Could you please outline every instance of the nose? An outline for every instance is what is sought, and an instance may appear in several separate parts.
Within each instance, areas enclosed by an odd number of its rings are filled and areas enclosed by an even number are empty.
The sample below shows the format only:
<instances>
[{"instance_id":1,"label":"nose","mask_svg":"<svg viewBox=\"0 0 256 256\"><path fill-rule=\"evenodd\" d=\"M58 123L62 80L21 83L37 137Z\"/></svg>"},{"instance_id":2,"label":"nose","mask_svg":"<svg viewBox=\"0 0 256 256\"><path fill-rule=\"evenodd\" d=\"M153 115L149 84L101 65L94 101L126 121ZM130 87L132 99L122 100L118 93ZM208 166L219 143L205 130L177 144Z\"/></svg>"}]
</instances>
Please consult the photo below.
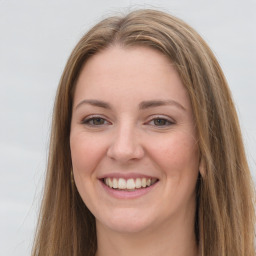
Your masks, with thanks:
<instances>
[{"instance_id":1,"label":"nose","mask_svg":"<svg viewBox=\"0 0 256 256\"><path fill-rule=\"evenodd\" d=\"M144 155L144 150L141 142L139 137L138 131L136 131L136 128L130 125L126 124L121 126L114 131L113 137L110 145L107 152L107 156L112 159L121 163L124 163L141 159Z\"/></svg>"}]
</instances>

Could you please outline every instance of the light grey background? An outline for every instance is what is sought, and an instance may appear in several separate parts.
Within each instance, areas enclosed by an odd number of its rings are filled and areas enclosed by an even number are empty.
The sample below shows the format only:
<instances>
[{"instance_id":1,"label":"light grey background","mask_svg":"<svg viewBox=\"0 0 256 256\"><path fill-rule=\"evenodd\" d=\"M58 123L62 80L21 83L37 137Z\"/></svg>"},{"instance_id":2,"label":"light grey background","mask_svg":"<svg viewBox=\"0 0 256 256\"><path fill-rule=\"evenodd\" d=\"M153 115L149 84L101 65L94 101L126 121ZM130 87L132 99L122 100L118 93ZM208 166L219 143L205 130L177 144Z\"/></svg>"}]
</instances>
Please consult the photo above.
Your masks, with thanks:
<instances>
[{"instance_id":1,"label":"light grey background","mask_svg":"<svg viewBox=\"0 0 256 256\"><path fill-rule=\"evenodd\" d=\"M30 255L30 251L41 194L47 155L52 107L55 93L58 82L66 61L74 45L88 28L104 17L117 12L125 12L131 9L147 7L156 7L171 13L183 19L196 29L206 40L216 55L223 69L231 88L238 111L252 173L256 177L256 102L255 98L256 92L256 28L256 0L217 0L213 1L203 0L157 0L153 1L103 0L69 0L42 1L36 0L0 0L0 118L1 122L0 127L0 255L21 256Z\"/></svg>"}]
</instances>

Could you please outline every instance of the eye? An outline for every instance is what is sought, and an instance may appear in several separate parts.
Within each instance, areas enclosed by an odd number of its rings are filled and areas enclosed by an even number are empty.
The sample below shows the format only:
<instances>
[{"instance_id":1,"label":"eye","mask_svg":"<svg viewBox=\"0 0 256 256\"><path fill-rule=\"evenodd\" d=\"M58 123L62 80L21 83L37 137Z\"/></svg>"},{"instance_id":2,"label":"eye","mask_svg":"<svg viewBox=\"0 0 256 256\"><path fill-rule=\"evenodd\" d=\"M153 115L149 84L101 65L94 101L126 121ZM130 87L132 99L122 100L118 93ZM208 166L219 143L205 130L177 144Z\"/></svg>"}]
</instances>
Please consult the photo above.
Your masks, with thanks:
<instances>
[{"instance_id":1,"label":"eye","mask_svg":"<svg viewBox=\"0 0 256 256\"><path fill-rule=\"evenodd\" d=\"M89 117L85 119L82 121L82 125L83 124L91 126L101 126L105 125L110 124L107 120L101 117Z\"/></svg>"},{"instance_id":2,"label":"eye","mask_svg":"<svg viewBox=\"0 0 256 256\"><path fill-rule=\"evenodd\" d=\"M174 122L166 118L161 117L157 117L152 119L147 123L150 125L160 127L164 127L169 126L174 124Z\"/></svg>"}]
</instances>

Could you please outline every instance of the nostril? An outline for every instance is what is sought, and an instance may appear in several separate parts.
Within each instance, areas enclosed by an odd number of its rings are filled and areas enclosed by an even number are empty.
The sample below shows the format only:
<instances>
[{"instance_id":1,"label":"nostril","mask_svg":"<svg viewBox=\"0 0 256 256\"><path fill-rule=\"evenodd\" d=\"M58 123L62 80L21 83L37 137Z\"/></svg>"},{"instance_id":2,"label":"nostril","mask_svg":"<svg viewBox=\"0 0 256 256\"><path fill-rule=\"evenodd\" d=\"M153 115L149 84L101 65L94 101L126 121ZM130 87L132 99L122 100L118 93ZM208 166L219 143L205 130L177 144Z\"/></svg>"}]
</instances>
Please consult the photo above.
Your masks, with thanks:
<instances>
[{"instance_id":1,"label":"nostril","mask_svg":"<svg viewBox=\"0 0 256 256\"><path fill-rule=\"evenodd\" d=\"M118 161L124 162L132 160L141 159L144 155L144 151L141 145L137 144L134 142L127 142L126 145L123 141L123 143L116 143L109 147L108 151L107 152L107 156L112 159Z\"/></svg>"}]
</instances>

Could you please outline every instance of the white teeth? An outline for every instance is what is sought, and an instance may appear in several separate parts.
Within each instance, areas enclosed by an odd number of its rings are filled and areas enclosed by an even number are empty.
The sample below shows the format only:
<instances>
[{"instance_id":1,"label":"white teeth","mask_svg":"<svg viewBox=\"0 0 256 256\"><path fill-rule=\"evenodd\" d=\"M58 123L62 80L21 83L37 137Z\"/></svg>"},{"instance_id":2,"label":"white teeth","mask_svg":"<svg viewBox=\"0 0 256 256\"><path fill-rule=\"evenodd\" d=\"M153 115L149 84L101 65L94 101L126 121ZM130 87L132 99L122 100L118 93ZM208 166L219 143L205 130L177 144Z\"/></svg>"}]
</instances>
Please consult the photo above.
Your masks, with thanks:
<instances>
[{"instance_id":1,"label":"white teeth","mask_svg":"<svg viewBox=\"0 0 256 256\"><path fill-rule=\"evenodd\" d=\"M137 178L135 179L131 178L127 180L126 180L123 178L106 178L105 177L104 182L108 187L116 189L125 190L125 189L130 190L138 189L147 187L153 185L158 180L155 178Z\"/></svg>"},{"instance_id":2,"label":"white teeth","mask_svg":"<svg viewBox=\"0 0 256 256\"><path fill-rule=\"evenodd\" d=\"M113 181L113 188L118 188L118 182L116 178L114 178Z\"/></svg>"},{"instance_id":3,"label":"white teeth","mask_svg":"<svg viewBox=\"0 0 256 256\"><path fill-rule=\"evenodd\" d=\"M146 178L142 178L142 182L140 183L142 183L142 187L144 187L145 189L146 185Z\"/></svg>"},{"instance_id":4,"label":"white teeth","mask_svg":"<svg viewBox=\"0 0 256 256\"><path fill-rule=\"evenodd\" d=\"M108 177L109 183L109 187L113 188L111 187L113 187L113 183L111 179L109 178Z\"/></svg>"},{"instance_id":5,"label":"white teeth","mask_svg":"<svg viewBox=\"0 0 256 256\"><path fill-rule=\"evenodd\" d=\"M128 179L126 183L126 188L129 189L135 189L135 184L134 179Z\"/></svg>"},{"instance_id":6,"label":"white teeth","mask_svg":"<svg viewBox=\"0 0 256 256\"><path fill-rule=\"evenodd\" d=\"M105 180L105 184L111 188L113 187L113 183L111 179L110 178L106 178Z\"/></svg>"},{"instance_id":7,"label":"white teeth","mask_svg":"<svg viewBox=\"0 0 256 256\"><path fill-rule=\"evenodd\" d=\"M118 180L118 188L121 189L126 189L126 183L125 179L121 178Z\"/></svg>"},{"instance_id":8,"label":"white teeth","mask_svg":"<svg viewBox=\"0 0 256 256\"><path fill-rule=\"evenodd\" d=\"M141 179L140 178L136 178L135 187L137 188L141 188Z\"/></svg>"}]
</instances>

